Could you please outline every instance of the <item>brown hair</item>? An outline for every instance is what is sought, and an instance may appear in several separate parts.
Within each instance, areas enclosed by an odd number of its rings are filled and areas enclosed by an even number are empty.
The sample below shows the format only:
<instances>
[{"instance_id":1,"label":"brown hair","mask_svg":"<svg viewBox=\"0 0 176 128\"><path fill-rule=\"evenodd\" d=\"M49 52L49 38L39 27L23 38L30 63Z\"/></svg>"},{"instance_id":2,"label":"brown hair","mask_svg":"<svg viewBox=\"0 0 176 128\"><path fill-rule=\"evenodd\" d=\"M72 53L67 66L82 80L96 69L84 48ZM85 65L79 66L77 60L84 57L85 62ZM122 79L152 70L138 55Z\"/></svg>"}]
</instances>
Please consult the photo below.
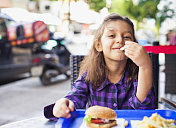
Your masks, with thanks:
<instances>
[{"instance_id":1,"label":"brown hair","mask_svg":"<svg viewBox=\"0 0 176 128\"><path fill-rule=\"evenodd\" d=\"M126 18L128 17L123 17L115 13L112 13L105 18L103 22L100 26L95 33L92 47L91 48L88 55L83 58L85 59L81 62L79 75L81 75L86 72L87 72L87 74L85 80L86 82L90 82L92 84L93 88L94 89L95 89L100 86L101 83L104 82L107 76L108 72L108 70L105 63L104 57L102 52L98 52L95 47L97 42L99 41L100 42L102 36L105 28L107 24L109 21L120 20L124 21L130 25L132 30L133 37L135 42L137 42L135 37L134 30L134 26L130 19ZM128 83L133 79L131 78L137 79L138 68L132 60L128 58L127 62L127 66L126 66L128 73L127 83Z\"/></svg>"}]
</instances>

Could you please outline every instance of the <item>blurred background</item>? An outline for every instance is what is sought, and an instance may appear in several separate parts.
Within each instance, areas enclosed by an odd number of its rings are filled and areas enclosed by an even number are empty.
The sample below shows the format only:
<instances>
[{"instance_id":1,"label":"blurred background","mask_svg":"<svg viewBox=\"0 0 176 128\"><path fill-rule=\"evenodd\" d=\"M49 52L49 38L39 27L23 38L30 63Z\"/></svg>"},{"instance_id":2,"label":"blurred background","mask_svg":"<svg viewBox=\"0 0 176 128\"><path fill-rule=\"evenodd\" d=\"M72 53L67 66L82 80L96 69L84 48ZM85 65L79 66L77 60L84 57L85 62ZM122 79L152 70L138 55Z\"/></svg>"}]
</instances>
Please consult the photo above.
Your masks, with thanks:
<instances>
[{"instance_id":1,"label":"blurred background","mask_svg":"<svg viewBox=\"0 0 176 128\"><path fill-rule=\"evenodd\" d=\"M104 18L104 17L113 12L119 13L124 16L128 16L134 22L138 43L144 46L152 46L156 45L161 46L172 46L176 45L176 0L0 0L0 99L1 103L0 112L0 125L23 119L44 114L43 113L43 107L54 102L65 95L71 89L70 76L71 72L70 67L70 55L86 55L91 47L94 33ZM172 100L176 101L176 70L175 66L176 62L176 58L175 54L167 55L162 53L158 54L159 66L159 97L166 97ZM158 108L163 108L160 104Z\"/></svg>"},{"instance_id":2,"label":"blurred background","mask_svg":"<svg viewBox=\"0 0 176 128\"><path fill-rule=\"evenodd\" d=\"M175 9L176 11L176 1L170 0L147 0L149 1L141 0L1 0L1 12L6 14L14 20L19 23L28 22L33 22L37 20L42 21L48 25L50 31L61 36L67 37L74 42L79 42L79 40L74 40L72 36L77 34L77 36L83 37L85 36L90 39L93 32L98 26L102 19L108 14L114 12L118 13L122 15L130 17L133 21L135 25L137 39L142 43L146 45L152 45L152 42L159 41L160 45L164 45L168 43L169 38L168 34L175 32L176 26L175 22L176 20Z\"/></svg>"}]
</instances>

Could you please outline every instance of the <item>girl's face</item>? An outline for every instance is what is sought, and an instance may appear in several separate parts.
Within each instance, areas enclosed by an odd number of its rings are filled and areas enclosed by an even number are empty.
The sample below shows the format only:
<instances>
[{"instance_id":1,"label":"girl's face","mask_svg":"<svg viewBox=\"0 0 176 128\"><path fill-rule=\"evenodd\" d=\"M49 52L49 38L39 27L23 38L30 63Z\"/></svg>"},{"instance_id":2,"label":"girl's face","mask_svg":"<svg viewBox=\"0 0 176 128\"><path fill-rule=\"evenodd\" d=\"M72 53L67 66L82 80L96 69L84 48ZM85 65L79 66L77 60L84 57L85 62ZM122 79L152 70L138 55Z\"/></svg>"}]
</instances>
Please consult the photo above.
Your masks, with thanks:
<instances>
[{"instance_id":1,"label":"girl's face","mask_svg":"<svg viewBox=\"0 0 176 128\"><path fill-rule=\"evenodd\" d=\"M105 60L109 59L114 60L120 61L125 60L127 60L127 58L124 53L124 52L119 49L124 46L126 40L127 41L134 41L132 30L129 24L124 21L120 20L115 20L117 21L110 21L106 26L104 30L104 32L101 38L101 42L100 42L98 47L100 52L101 51L102 51L104 55Z\"/></svg>"}]
</instances>

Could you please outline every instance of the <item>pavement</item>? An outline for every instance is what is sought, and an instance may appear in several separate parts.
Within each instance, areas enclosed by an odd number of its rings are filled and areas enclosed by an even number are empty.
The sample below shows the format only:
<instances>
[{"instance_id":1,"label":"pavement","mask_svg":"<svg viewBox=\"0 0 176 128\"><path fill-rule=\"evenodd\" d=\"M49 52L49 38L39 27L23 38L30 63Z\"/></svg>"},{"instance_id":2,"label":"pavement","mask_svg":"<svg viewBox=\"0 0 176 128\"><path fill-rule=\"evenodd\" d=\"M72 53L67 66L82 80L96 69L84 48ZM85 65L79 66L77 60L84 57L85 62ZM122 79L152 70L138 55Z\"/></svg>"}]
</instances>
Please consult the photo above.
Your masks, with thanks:
<instances>
[{"instance_id":1,"label":"pavement","mask_svg":"<svg viewBox=\"0 0 176 128\"><path fill-rule=\"evenodd\" d=\"M1 103L0 110L0 125L1 125L21 120L43 115L43 110L44 106L48 105L55 102L57 100L66 95L71 88L71 84L70 79L60 78L57 83L46 86L43 86L40 81L38 77L31 77L33 78L29 78L10 83L2 86L0 86L0 99Z\"/></svg>"},{"instance_id":2,"label":"pavement","mask_svg":"<svg viewBox=\"0 0 176 128\"><path fill-rule=\"evenodd\" d=\"M58 82L47 86L43 86L40 81L38 77L33 77L16 81L17 82L12 82L8 84L1 85L0 88L0 126L9 123L30 118L43 115L43 110L44 106L54 103L57 100L63 97L68 93L71 88L71 80L69 79L66 80L62 75L58 77ZM81 43L77 44L67 44L67 47L71 53L72 54L77 54L84 55L88 53L88 49L85 43L79 44Z\"/></svg>"}]
</instances>

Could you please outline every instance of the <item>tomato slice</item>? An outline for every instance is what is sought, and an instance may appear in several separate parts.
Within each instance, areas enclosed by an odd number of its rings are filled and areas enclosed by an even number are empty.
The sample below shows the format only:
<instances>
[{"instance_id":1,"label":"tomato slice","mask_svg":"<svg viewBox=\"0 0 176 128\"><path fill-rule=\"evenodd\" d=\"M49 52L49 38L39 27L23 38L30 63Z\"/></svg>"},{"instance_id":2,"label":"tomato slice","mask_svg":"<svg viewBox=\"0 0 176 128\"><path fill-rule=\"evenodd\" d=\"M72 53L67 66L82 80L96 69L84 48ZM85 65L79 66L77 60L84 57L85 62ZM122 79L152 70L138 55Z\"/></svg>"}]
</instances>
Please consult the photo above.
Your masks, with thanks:
<instances>
[{"instance_id":1,"label":"tomato slice","mask_svg":"<svg viewBox=\"0 0 176 128\"><path fill-rule=\"evenodd\" d=\"M100 124L98 123L103 123L105 122L101 119L91 119L91 123L95 123Z\"/></svg>"}]
</instances>

